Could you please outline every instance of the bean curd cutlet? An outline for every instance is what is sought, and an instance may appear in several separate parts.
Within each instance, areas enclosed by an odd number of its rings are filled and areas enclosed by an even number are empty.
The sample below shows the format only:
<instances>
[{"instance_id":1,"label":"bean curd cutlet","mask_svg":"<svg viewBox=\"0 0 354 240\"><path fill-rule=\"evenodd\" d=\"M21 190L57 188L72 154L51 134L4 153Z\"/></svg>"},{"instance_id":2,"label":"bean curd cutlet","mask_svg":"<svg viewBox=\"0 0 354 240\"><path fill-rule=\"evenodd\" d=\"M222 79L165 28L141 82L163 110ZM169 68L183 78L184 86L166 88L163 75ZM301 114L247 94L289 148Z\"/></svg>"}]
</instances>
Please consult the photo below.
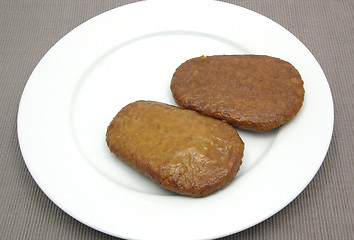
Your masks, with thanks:
<instances>
[{"instance_id":1,"label":"bean curd cutlet","mask_svg":"<svg viewBox=\"0 0 354 240\"><path fill-rule=\"evenodd\" d=\"M181 107L197 111L203 114L226 121L240 128L256 131L263 131L277 128L294 117L301 108L304 98L304 93L303 82L299 73L290 63L277 58L260 55L217 55L219 56L200 57L191 59L180 65L174 73L171 83L171 89L174 99Z\"/></svg>"},{"instance_id":2,"label":"bean curd cutlet","mask_svg":"<svg viewBox=\"0 0 354 240\"><path fill-rule=\"evenodd\" d=\"M147 101L137 101L126 106L116 115L108 127L106 137L107 144L114 154L167 190L183 195L195 197L203 197L211 194L224 187L231 182L240 167L244 149L244 144L236 131L233 127L222 121L202 115L196 112L157 102Z\"/></svg>"}]
</instances>

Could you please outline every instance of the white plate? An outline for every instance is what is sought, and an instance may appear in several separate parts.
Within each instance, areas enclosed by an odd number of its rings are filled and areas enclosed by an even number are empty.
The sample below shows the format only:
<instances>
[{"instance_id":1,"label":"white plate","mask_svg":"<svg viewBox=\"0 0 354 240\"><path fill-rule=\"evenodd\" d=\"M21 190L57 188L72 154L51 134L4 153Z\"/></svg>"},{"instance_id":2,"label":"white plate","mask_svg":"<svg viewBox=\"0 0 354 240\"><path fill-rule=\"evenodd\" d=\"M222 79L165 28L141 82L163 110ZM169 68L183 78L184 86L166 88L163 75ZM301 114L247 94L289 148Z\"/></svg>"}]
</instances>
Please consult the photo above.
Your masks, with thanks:
<instances>
[{"instance_id":1,"label":"white plate","mask_svg":"<svg viewBox=\"0 0 354 240\"><path fill-rule=\"evenodd\" d=\"M58 42L40 61L28 81L21 100L18 117L18 135L22 153L27 166L34 179L46 195L65 212L87 225L98 230L118 237L138 239L196 239L215 238L235 233L250 227L268 218L286 206L307 186L318 170L325 156L331 139L333 123L333 102L326 78L318 63L306 47L287 30L265 17L244 8L224 3L206 0L198 1L145 1L117 8L95 17L73 30ZM205 55L245 53L271 55L291 62L300 72L305 83L305 99L303 107L294 119L276 131L259 134L239 131L246 145L244 163L234 181L226 188L209 197L197 199L170 194L133 170L111 154L105 143L106 127L117 112L125 105L136 100L152 100L175 104L169 88L171 77L178 65L190 58Z\"/></svg>"}]
</instances>

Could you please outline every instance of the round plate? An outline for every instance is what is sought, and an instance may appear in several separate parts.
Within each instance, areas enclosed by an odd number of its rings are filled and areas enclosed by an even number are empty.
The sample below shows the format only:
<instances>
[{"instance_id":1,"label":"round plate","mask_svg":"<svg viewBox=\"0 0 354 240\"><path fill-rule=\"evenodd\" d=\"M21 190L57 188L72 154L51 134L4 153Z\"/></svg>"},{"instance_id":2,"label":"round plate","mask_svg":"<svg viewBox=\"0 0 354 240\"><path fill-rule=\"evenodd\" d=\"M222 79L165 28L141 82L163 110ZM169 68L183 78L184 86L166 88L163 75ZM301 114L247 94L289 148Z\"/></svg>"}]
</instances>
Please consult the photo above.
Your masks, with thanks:
<instances>
[{"instance_id":1,"label":"round plate","mask_svg":"<svg viewBox=\"0 0 354 240\"><path fill-rule=\"evenodd\" d=\"M195 239L216 238L244 230L268 218L286 206L307 186L318 170L326 154L331 139L333 124L333 104L330 90L325 76L316 60L305 46L287 30L267 18L249 10L234 5L206 0L190 1L145 1L116 8L91 19L69 33L50 49L34 70L26 86L20 103L18 117L18 133L21 150L28 169L39 186L52 201L71 216L93 228L116 237L139 239ZM162 189L118 159L110 152L105 142L106 128L117 112L128 103L138 100L153 100L175 105L169 86L171 78L176 68L187 59L204 55L218 55L223 54L257 54L274 56L290 62L297 68L302 76L306 93L303 107L295 118L277 130L264 133L239 132L246 146L242 167L234 181L224 189L206 198L193 198L174 195Z\"/></svg>"}]
</instances>

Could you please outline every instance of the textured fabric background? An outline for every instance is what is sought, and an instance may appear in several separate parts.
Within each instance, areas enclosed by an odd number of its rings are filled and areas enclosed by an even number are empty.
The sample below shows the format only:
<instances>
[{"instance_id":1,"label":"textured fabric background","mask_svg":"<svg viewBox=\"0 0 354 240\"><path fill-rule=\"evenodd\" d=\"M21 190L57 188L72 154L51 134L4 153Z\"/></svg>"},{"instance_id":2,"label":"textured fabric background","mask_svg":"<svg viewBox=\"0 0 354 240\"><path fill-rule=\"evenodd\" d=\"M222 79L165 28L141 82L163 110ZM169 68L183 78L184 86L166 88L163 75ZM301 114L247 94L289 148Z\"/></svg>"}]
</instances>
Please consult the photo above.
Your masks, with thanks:
<instances>
[{"instance_id":1,"label":"textured fabric background","mask_svg":"<svg viewBox=\"0 0 354 240\"><path fill-rule=\"evenodd\" d=\"M245 7L268 17L286 28L302 41L318 60L326 75L333 94L335 113L335 122L332 142L324 162L318 173L309 185L291 204L269 219L245 231L222 238L226 240L237 239L354 239L354 165L353 161L354 149L354 132L353 127L354 117L354 0L311 0L227 0L227 2ZM26 82L36 65L46 52L61 38L71 30L85 21L108 10L135 1L109 0L102 1L90 0L73 0L69 1L57 0L1 0L0 5L0 239L117 239L87 227L69 216L50 201L34 182L25 165L19 148L16 129L16 121L19 101Z\"/></svg>"}]
</instances>

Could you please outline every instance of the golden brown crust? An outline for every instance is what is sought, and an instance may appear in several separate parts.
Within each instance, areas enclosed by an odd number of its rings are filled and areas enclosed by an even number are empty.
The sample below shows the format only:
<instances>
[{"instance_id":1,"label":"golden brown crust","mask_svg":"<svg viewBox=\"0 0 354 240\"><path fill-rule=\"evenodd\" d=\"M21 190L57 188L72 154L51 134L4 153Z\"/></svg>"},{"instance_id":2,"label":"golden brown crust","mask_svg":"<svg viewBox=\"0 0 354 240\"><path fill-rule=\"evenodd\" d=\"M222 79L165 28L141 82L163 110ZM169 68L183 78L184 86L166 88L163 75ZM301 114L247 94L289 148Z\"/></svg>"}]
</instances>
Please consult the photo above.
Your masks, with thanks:
<instances>
[{"instance_id":1,"label":"golden brown crust","mask_svg":"<svg viewBox=\"0 0 354 240\"><path fill-rule=\"evenodd\" d=\"M185 108L197 111L209 116L224 120L240 128L257 131L263 131L276 128L293 118L301 108L304 97L304 93L303 82L299 73L290 63L277 58L260 55L219 55L221 56L198 57L187 61L178 67L172 78L171 84L171 88L175 101L181 106Z\"/></svg>"},{"instance_id":2,"label":"golden brown crust","mask_svg":"<svg viewBox=\"0 0 354 240\"><path fill-rule=\"evenodd\" d=\"M228 184L234 177L240 166L243 155L244 145L236 130L231 126L219 120L202 115L194 111L187 110L161 103L149 101L137 101L126 106L118 113L107 128L106 141L111 151L116 155L166 189L179 194L196 197L201 197L209 195Z\"/></svg>"}]
</instances>

